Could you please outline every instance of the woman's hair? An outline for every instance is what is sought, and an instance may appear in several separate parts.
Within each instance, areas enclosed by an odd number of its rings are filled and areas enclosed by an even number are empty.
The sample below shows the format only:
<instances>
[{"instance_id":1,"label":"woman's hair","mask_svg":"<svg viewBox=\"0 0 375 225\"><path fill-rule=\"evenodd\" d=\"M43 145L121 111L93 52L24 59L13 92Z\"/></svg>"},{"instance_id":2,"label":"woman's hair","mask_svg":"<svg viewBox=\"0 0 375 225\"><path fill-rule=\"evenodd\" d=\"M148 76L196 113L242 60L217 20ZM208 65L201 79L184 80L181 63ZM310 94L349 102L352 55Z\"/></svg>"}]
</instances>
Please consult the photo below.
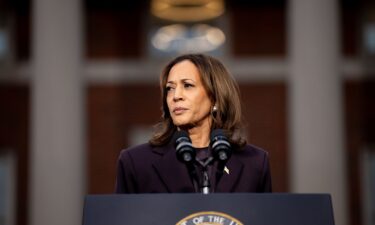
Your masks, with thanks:
<instances>
[{"instance_id":1,"label":"woman's hair","mask_svg":"<svg viewBox=\"0 0 375 225\"><path fill-rule=\"evenodd\" d=\"M160 85L162 97L162 119L156 126L156 130L150 141L152 145L160 146L168 143L172 137L177 128L173 123L168 107L166 99L167 96L166 85L171 68L180 62L187 60L191 62L197 67L204 87L210 99L218 110L211 110L212 122L211 130L216 129L223 129L232 144L241 147L246 144L246 140L241 136L240 131L242 123L242 113L239 92L239 88L237 84L225 67L220 61L213 57L201 54L186 54L176 58L166 65L161 74L160 79Z\"/></svg>"}]
</instances>

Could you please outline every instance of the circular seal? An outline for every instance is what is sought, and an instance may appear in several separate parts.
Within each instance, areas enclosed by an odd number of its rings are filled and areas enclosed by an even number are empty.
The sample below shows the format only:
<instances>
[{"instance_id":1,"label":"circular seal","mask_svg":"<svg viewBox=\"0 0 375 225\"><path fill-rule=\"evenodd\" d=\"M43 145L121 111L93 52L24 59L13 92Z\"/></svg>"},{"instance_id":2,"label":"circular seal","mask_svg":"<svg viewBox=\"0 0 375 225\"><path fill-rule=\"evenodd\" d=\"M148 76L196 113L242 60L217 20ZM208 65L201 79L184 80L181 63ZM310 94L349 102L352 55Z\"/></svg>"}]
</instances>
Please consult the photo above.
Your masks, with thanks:
<instances>
[{"instance_id":1,"label":"circular seal","mask_svg":"<svg viewBox=\"0 0 375 225\"><path fill-rule=\"evenodd\" d=\"M202 211L204 212L200 212L189 215L178 222L177 221L176 225L242 225L244 224L237 219L227 214L219 212L211 211Z\"/></svg>"}]
</instances>

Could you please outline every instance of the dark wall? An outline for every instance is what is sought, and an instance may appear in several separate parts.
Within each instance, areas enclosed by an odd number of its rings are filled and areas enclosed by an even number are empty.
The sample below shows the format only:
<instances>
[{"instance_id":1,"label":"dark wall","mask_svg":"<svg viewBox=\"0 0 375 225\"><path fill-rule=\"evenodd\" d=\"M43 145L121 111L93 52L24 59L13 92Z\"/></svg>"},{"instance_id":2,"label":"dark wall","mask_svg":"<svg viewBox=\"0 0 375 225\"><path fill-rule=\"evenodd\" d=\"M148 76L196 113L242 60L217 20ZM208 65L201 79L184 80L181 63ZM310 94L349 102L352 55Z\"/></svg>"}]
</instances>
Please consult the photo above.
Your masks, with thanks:
<instances>
[{"instance_id":1,"label":"dark wall","mask_svg":"<svg viewBox=\"0 0 375 225\"><path fill-rule=\"evenodd\" d=\"M28 195L28 185L29 175L28 173L29 161L29 88L25 85L13 84L15 85L8 85L0 84L0 155L5 153L1 151L7 150L12 151L16 157L16 172L17 176L16 180L17 184L16 197L16 224L21 225L27 224L26 220L28 211L27 209Z\"/></svg>"}]
</instances>

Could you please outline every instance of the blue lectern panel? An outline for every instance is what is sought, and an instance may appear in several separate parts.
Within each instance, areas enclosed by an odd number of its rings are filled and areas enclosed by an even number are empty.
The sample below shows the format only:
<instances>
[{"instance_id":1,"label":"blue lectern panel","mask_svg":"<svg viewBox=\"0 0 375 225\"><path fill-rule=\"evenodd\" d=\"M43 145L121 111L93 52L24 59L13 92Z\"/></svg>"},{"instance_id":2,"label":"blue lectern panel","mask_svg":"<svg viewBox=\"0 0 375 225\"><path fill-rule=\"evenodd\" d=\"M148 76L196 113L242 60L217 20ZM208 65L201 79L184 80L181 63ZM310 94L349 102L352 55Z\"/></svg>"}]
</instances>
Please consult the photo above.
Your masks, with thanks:
<instances>
[{"instance_id":1,"label":"blue lectern panel","mask_svg":"<svg viewBox=\"0 0 375 225\"><path fill-rule=\"evenodd\" d=\"M324 194L244 194L234 193L232 194L211 194L207 195L197 194L140 194L118 195L92 195L86 197L84 211L83 225L174 225L178 223L182 225L197 224L224 224L235 225L239 224L250 225L334 225L333 214L330 195ZM220 214L202 216L202 212L214 212ZM229 215L233 220L229 219L221 215Z\"/></svg>"}]
</instances>

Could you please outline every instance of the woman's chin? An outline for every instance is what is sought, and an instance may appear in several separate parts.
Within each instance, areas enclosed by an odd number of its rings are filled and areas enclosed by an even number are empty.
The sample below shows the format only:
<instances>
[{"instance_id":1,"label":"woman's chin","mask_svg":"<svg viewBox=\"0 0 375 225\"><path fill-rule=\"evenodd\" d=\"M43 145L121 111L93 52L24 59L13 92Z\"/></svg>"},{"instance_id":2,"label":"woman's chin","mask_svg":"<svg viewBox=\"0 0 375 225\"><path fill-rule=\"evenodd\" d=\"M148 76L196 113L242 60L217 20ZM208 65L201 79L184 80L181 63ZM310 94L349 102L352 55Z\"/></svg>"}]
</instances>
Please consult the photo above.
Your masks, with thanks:
<instances>
[{"instance_id":1,"label":"woman's chin","mask_svg":"<svg viewBox=\"0 0 375 225\"><path fill-rule=\"evenodd\" d=\"M193 124L187 121L177 120L179 121L175 121L173 122L175 126L176 126L182 129L187 129L193 127L194 127Z\"/></svg>"},{"instance_id":2,"label":"woman's chin","mask_svg":"<svg viewBox=\"0 0 375 225\"><path fill-rule=\"evenodd\" d=\"M173 120L174 125L179 126L183 126L188 124L190 122L185 119L181 118L178 118Z\"/></svg>"}]
</instances>

